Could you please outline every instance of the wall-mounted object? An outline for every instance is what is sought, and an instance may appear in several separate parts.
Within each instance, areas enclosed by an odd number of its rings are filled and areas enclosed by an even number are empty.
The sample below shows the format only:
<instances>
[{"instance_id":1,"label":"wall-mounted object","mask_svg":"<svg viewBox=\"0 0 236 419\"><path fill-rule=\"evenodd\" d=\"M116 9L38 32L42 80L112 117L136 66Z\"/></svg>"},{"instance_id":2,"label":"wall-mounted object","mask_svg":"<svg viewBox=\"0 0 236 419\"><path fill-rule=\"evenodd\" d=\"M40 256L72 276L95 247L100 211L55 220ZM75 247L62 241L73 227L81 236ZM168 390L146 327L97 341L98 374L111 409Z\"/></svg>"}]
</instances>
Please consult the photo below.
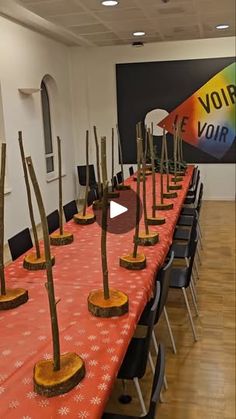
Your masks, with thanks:
<instances>
[{"instance_id":1,"label":"wall-mounted object","mask_svg":"<svg viewBox=\"0 0 236 419\"><path fill-rule=\"evenodd\" d=\"M27 95L31 95L40 91L42 90L39 88L18 88L18 91L22 94Z\"/></svg>"}]
</instances>

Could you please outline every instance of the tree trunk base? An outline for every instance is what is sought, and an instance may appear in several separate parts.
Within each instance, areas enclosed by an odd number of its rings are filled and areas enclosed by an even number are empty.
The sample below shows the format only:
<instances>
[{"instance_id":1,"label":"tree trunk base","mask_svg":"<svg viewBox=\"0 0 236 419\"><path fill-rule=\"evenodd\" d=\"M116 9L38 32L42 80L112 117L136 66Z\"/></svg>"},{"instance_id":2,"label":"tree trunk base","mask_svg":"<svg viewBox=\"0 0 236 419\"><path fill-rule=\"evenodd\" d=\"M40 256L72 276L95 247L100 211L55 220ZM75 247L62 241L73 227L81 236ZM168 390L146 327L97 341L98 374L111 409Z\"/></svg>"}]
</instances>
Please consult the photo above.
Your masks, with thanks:
<instances>
[{"instance_id":1,"label":"tree trunk base","mask_svg":"<svg viewBox=\"0 0 236 419\"><path fill-rule=\"evenodd\" d=\"M169 188L169 190L178 190L182 189L182 185L170 185Z\"/></svg>"},{"instance_id":2,"label":"tree trunk base","mask_svg":"<svg viewBox=\"0 0 236 419\"><path fill-rule=\"evenodd\" d=\"M97 217L93 214L89 213L84 216L83 215L82 213L77 213L79 214L75 214L73 217L74 222L81 225L86 225L93 224L95 222L96 218Z\"/></svg>"},{"instance_id":3,"label":"tree trunk base","mask_svg":"<svg viewBox=\"0 0 236 419\"><path fill-rule=\"evenodd\" d=\"M158 243L159 239L159 234L155 232L149 232L149 234L144 233L146 232L142 232L139 234L138 241L138 245L145 246L152 246Z\"/></svg>"},{"instance_id":4,"label":"tree trunk base","mask_svg":"<svg viewBox=\"0 0 236 419\"><path fill-rule=\"evenodd\" d=\"M97 200L93 202L92 208L95 210L97 210L102 209L103 205L103 203L102 198L101 200ZM108 201L107 206L109 209L110 204Z\"/></svg>"},{"instance_id":5,"label":"tree trunk base","mask_svg":"<svg viewBox=\"0 0 236 419\"><path fill-rule=\"evenodd\" d=\"M34 380L34 391L39 394L48 397L53 397L62 394L66 393L76 386L82 379L85 375L85 368L83 360L75 353L69 352L70 353L63 354L60 358L61 368L57 371L52 370L54 364L52 359L48 360L42 360L36 363L34 367L33 382Z\"/></svg>"},{"instance_id":6,"label":"tree trunk base","mask_svg":"<svg viewBox=\"0 0 236 419\"><path fill-rule=\"evenodd\" d=\"M110 199L119 198L120 194L119 192L114 191L110 191L110 193L109 191L107 195L108 199Z\"/></svg>"},{"instance_id":7,"label":"tree trunk base","mask_svg":"<svg viewBox=\"0 0 236 419\"><path fill-rule=\"evenodd\" d=\"M167 193L163 193L163 198L170 199L178 197L178 196L177 192L165 192Z\"/></svg>"},{"instance_id":8,"label":"tree trunk base","mask_svg":"<svg viewBox=\"0 0 236 419\"><path fill-rule=\"evenodd\" d=\"M120 191L125 190L129 190L132 188L130 187L132 186L128 185L118 184L120 185L116 185L116 189L119 191L120 189Z\"/></svg>"},{"instance_id":9,"label":"tree trunk base","mask_svg":"<svg viewBox=\"0 0 236 419\"><path fill-rule=\"evenodd\" d=\"M162 203L164 204L159 204L155 206L155 210L169 210L173 209L173 205L175 204L171 203Z\"/></svg>"},{"instance_id":10,"label":"tree trunk base","mask_svg":"<svg viewBox=\"0 0 236 419\"><path fill-rule=\"evenodd\" d=\"M24 289L20 288L16 288L14 289L7 289L6 291L6 295L0 295L0 310L6 310L15 308L27 302L28 298L28 291Z\"/></svg>"},{"instance_id":11,"label":"tree trunk base","mask_svg":"<svg viewBox=\"0 0 236 419\"><path fill-rule=\"evenodd\" d=\"M26 255L23 262L23 267L28 270L42 270L46 269L46 262L44 254L42 254L40 258L38 258L36 257L36 253L30 253ZM55 258L53 255L51 258L52 267L55 263Z\"/></svg>"},{"instance_id":12,"label":"tree trunk base","mask_svg":"<svg viewBox=\"0 0 236 419\"><path fill-rule=\"evenodd\" d=\"M165 224L166 221L165 218L155 217L148 217L147 220L148 225L161 225Z\"/></svg>"},{"instance_id":13,"label":"tree trunk base","mask_svg":"<svg viewBox=\"0 0 236 419\"><path fill-rule=\"evenodd\" d=\"M101 290L96 290L89 293L88 300L88 309L90 313L97 317L101 317L106 318L117 316L122 316L128 312L129 304L128 296L119 290L111 289L109 291L110 296L108 300L104 298L104 292L101 288Z\"/></svg>"},{"instance_id":14,"label":"tree trunk base","mask_svg":"<svg viewBox=\"0 0 236 419\"><path fill-rule=\"evenodd\" d=\"M136 258L133 257L133 254L129 254L121 257L120 258L120 266L130 270L141 270L145 268L146 266L146 258L144 254L137 254Z\"/></svg>"},{"instance_id":15,"label":"tree trunk base","mask_svg":"<svg viewBox=\"0 0 236 419\"><path fill-rule=\"evenodd\" d=\"M182 182L183 181L183 177L181 177L175 176L177 177L172 177L171 180L173 182Z\"/></svg>"},{"instance_id":16,"label":"tree trunk base","mask_svg":"<svg viewBox=\"0 0 236 419\"><path fill-rule=\"evenodd\" d=\"M60 233L56 232L57 233L52 233L50 236L50 243L51 245L60 246L71 244L73 241L73 234L72 234L68 232L64 232L61 236Z\"/></svg>"}]
</instances>

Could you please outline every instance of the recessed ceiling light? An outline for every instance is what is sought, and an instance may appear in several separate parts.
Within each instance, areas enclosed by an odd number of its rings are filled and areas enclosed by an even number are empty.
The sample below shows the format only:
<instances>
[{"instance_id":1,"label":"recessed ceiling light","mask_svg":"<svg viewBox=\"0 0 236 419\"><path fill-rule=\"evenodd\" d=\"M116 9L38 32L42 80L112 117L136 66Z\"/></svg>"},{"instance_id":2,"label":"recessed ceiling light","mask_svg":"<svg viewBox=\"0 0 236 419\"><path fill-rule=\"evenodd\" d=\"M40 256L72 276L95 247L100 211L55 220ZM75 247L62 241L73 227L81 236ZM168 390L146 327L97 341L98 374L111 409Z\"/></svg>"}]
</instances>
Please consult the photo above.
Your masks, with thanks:
<instances>
[{"instance_id":1,"label":"recessed ceiling light","mask_svg":"<svg viewBox=\"0 0 236 419\"><path fill-rule=\"evenodd\" d=\"M145 32L143 31L135 31L137 32L133 32L133 36L138 36L136 37L143 36L145 35Z\"/></svg>"},{"instance_id":2,"label":"recessed ceiling light","mask_svg":"<svg viewBox=\"0 0 236 419\"><path fill-rule=\"evenodd\" d=\"M105 0L101 2L103 4L101 5L108 6L114 6L118 5L119 2L115 0Z\"/></svg>"},{"instance_id":3,"label":"recessed ceiling light","mask_svg":"<svg viewBox=\"0 0 236 419\"><path fill-rule=\"evenodd\" d=\"M220 24L216 26L216 29L221 30L230 28L229 27L229 25L227 24Z\"/></svg>"}]
</instances>

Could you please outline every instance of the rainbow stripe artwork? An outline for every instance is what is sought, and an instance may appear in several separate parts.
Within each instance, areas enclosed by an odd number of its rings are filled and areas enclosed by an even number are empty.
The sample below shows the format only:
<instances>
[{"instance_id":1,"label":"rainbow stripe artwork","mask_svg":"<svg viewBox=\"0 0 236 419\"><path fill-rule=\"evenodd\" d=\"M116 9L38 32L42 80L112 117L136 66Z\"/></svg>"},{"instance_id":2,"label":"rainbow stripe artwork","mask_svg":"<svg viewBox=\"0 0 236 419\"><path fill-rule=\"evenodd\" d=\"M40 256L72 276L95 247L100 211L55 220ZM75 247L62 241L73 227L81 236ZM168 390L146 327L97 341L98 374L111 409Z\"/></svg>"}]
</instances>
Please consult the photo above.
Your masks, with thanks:
<instances>
[{"instance_id":1,"label":"rainbow stripe artwork","mask_svg":"<svg viewBox=\"0 0 236 419\"><path fill-rule=\"evenodd\" d=\"M175 124L179 124L180 130L180 134L184 141L219 159L223 157L236 139L236 112L235 108L236 94L235 78L236 76L236 64L232 63L219 72L161 121L158 125L173 134Z\"/></svg>"}]
</instances>

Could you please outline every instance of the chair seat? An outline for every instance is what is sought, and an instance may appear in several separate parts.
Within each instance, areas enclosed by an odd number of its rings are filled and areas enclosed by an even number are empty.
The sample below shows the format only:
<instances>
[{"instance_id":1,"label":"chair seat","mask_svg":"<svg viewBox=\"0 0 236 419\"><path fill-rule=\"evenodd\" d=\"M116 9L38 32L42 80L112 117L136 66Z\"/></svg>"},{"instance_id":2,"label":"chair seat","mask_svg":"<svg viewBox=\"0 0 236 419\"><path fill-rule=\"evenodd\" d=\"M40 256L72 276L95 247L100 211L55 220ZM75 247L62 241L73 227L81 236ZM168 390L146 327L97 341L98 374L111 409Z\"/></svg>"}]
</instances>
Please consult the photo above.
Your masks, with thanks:
<instances>
[{"instance_id":1,"label":"chair seat","mask_svg":"<svg viewBox=\"0 0 236 419\"><path fill-rule=\"evenodd\" d=\"M184 240L189 241L190 239L191 234L191 230L189 229L184 229L176 228L175 232L174 233L173 239L176 240Z\"/></svg>"},{"instance_id":2,"label":"chair seat","mask_svg":"<svg viewBox=\"0 0 236 419\"><path fill-rule=\"evenodd\" d=\"M183 215L194 216L196 212L196 209L195 208L183 207L181 211L181 215Z\"/></svg>"},{"instance_id":3,"label":"chair seat","mask_svg":"<svg viewBox=\"0 0 236 419\"><path fill-rule=\"evenodd\" d=\"M189 215L180 215L180 216L177 222L177 225L184 226L192 226L194 219L194 217Z\"/></svg>"},{"instance_id":4,"label":"chair seat","mask_svg":"<svg viewBox=\"0 0 236 419\"><path fill-rule=\"evenodd\" d=\"M177 258L183 259L187 257L189 257L189 248L188 244L185 244L173 243L172 246L171 246L167 257L169 258L171 254L172 250L174 253L174 257Z\"/></svg>"},{"instance_id":5,"label":"chair seat","mask_svg":"<svg viewBox=\"0 0 236 419\"><path fill-rule=\"evenodd\" d=\"M176 267L172 269L170 275L170 287L173 288L179 288L186 287L187 283L188 268L186 267Z\"/></svg>"},{"instance_id":6,"label":"chair seat","mask_svg":"<svg viewBox=\"0 0 236 419\"><path fill-rule=\"evenodd\" d=\"M145 365L142 361L145 344L145 338L137 338L133 337L131 341L127 351L124 359L117 376L120 379L125 379L130 380L135 377L142 378L145 373L146 369L146 362Z\"/></svg>"}]
</instances>

